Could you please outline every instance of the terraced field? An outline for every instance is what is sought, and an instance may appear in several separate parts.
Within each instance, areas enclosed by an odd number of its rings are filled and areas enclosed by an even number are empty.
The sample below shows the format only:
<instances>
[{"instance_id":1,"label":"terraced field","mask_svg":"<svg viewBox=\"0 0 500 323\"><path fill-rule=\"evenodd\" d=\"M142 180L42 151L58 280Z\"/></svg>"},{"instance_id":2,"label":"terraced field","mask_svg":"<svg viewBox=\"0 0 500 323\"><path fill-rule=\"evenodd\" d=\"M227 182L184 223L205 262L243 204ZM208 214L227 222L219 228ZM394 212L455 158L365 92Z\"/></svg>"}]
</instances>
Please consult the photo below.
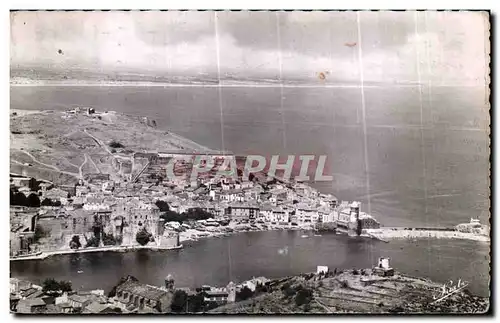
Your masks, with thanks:
<instances>
[{"instance_id":1,"label":"terraced field","mask_svg":"<svg viewBox=\"0 0 500 323\"><path fill-rule=\"evenodd\" d=\"M411 277L398 273L391 277L383 277L373 274L369 268L361 271L355 270L342 271L336 274L330 273L326 275L306 274L271 282L268 287L269 291L260 293L249 299L220 307L210 311L217 313L242 313L253 314L276 313L364 313L368 314L381 313L482 313L488 310L489 304L487 299L471 295L465 288L441 300L436 301L433 296L438 295L443 285L424 279ZM306 300L298 301L299 295L304 290L312 292L310 297Z\"/></svg>"}]
</instances>

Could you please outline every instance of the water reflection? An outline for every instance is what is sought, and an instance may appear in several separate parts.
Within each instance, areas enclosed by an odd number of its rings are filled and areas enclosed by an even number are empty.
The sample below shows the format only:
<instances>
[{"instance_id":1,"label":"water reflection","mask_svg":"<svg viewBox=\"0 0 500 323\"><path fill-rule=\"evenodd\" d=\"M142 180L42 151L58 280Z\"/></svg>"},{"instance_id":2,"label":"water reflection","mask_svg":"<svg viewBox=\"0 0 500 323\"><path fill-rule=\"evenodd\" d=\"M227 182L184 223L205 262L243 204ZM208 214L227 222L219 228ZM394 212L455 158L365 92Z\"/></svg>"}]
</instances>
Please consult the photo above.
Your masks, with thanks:
<instances>
[{"instance_id":1,"label":"water reflection","mask_svg":"<svg viewBox=\"0 0 500 323\"><path fill-rule=\"evenodd\" d=\"M441 240L423 241L420 247L410 241L393 241L387 243L335 235L326 234L316 237L301 238L302 232L288 232L271 231L256 233L243 233L221 238L209 239L188 243L185 249L159 252L145 250L122 253L98 253L76 254L50 257L42 261L15 261L10 263L11 276L25 278L37 283L49 278L70 280L75 287L94 288L109 290L121 276L130 274L147 283L162 286L168 273L173 275L177 286L188 287L196 287L205 284L224 286L231 280L235 283L250 279L254 276L279 277L314 271L319 264L332 268L347 269L372 267L379 256L390 257L392 266L397 270L412 275L422 275L438 282L447 282L452 274L452 279L460 279L470 281L470 290L477 294L488 295L489 271L489 261L484 258L489 252L488 245L469 241L457 240L453 241Z\"/></svg>"}]
</instances>

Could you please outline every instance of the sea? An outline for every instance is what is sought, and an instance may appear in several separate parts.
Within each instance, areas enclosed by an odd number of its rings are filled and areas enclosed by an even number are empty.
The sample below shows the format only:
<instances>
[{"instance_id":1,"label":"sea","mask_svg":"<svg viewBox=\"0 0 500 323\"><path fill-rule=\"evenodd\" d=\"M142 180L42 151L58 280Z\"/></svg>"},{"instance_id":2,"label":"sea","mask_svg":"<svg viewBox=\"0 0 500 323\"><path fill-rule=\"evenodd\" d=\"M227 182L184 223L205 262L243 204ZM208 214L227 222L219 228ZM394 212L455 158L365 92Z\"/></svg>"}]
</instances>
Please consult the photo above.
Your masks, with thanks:
<instances>
[{"instance_id":1,"label":"sea","mask_svg":"<svg viewBox=\"0 0 500 323\"><path fill-rule=\"evenodd\" d=\"M479 86L372 86L364 88L364 101L359 87L319 87L239 86L64 86L10 86L11 109L63 110L78 106L90 106L96 109L152 117L158 125L210 148L228 150L236 154L327 156L326 171L334 177L330 182L311 182L312 186L341 200L360 201L362 211L369 213L386 226L428 227L432 226L447 227L479 218L482 223L488 223L490 217L489 162L490 122L487 89ZM269 232L198 241L182 251L169 253L145 252L59 256L42 261L11 263L11 274L22 275L32 278L52 276L69 279L86 287L107 286L126 270L153 283L159 283L165 273L173 272L184 285L205 283L222 284L232 280L249 279L253 276L278 276L314 270L316 265L345 266L370 265L378 255L391 255L395 267L445 281L452 272L478 280L477 291L486 292L489 278L489 246L472 241L392 242L384 245L377 242L343 240L337 236L314 239L299 239L292 233ZM297 250L283 259L265 248L267 242L282 248L286 245L297 245ZM230 262L217 249L226 250L231 245ZM81 266L84 274L75 274Z\"/></svg>"}]
</instances>

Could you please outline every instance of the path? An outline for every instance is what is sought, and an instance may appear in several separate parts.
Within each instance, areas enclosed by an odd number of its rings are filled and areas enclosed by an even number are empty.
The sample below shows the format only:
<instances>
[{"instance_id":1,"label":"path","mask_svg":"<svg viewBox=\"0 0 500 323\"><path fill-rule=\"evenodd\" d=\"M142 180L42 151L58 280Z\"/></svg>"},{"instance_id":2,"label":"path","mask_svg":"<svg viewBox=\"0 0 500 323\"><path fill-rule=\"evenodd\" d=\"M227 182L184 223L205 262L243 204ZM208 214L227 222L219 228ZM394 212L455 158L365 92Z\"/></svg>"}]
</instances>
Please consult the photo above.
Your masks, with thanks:
<instances>
[{"instance_id":1,"label":"path","mask_svg":"<svg viewBox=\"0 0 500 323\"><path fill-rule=\"evenodd\" d=\"M84 166L87 162L87 154L84 154L84 159L83 163L79 166L79 175L82 180L83 178L83 168Z\"/></svg>"},{"instance_id":2,"label":"path","mask_svg":"<svg viewBox=\"0 0 500 323\"><path fill-rule=\"evenodd\" d=\"M100 169L99 169L91 157L92 156L90 156L86 154L86 155L91 163L92 163L94 167L97 171L99 173L101 173Z\"/></svg>"},{"instance_id":3,"label":"path","mask_svg":"<svg viewBox=\"0 0 500 323\"><path fill-rule=\"evenodd\" d=\"M58 172L64 174L69 175L74 177L78 177L78 175L77 174L65 171L62 170L57 167L52 165L46 164L40 161L34 156L30 153L24 150L18 149L18 151L22 152L27 155L36 163L44 166L50 169Z\"/></svg>"}]
</instances>

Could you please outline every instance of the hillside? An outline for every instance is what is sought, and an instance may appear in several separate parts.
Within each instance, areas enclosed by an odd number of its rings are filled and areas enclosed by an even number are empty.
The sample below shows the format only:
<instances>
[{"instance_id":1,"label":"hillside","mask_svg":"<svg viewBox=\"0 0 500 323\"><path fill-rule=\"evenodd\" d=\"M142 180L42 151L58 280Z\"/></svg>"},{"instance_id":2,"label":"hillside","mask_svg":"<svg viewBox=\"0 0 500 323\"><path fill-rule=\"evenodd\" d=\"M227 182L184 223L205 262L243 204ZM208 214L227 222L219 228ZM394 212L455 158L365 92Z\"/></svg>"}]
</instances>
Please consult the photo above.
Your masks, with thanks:
<instances>
[{"instance_id":1,"label":"hillside","mask_svg":"<svg viewBox=\"0 0 500 323\"><path fill-rule=\"evenodd\" d=\"M10 159L11 173L21 174L51 181L60 185L76 183L79 178L91 173L109 173L112 179L117 180L137 170L132 158L133 152L148 151L171 151L208 152L207 148L163 129L156 128L156 122L151 119L120 114L112 111L106 112L97 111L89 115L83 108L80 112L48 111L19 111L11 110L10 125Z\"/></svg>"},{"instance_id":2,"label":"hillside","mask_svg":"<svg viewBox=\"0 0 500 323\"><path fill-rule=\"evenodd\" d=\"M299 313L363 313L367 314L386 313L461 313L484 313L489 309L488 299L471 295L464 289L434 304L433 296L440 293L442 284L438 284L425 279L411 277L398 273L391 277L383 277L372 274L371 269L364 270L347 270L334 273L330 272L325 275L311 273L271 281L258 293L246 300L222 306L209 311L213 313L238 314L261 314L280 313L284 314Z\"/></svg>"}]
</instances>

